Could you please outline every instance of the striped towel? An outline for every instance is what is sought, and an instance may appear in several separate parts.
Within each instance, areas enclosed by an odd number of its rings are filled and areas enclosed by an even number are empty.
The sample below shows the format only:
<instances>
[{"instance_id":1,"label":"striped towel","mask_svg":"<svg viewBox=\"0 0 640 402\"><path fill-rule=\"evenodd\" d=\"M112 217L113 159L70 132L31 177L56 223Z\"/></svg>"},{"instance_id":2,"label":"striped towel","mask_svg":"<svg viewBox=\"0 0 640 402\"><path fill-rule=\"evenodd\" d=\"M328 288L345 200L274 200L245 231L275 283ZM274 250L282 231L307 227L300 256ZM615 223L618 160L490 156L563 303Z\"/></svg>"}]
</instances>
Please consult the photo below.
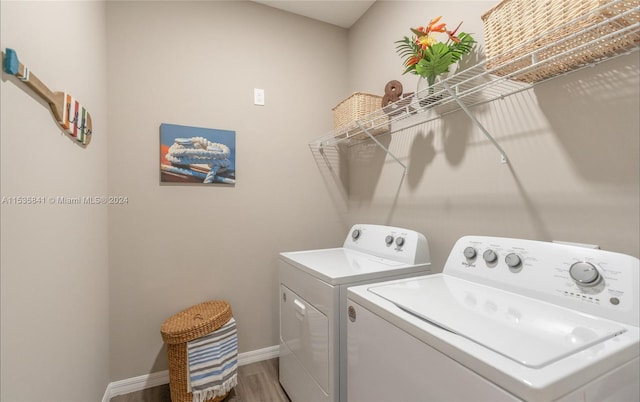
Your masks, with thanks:
<instances>
[{"instance_id":1,"label":"striped towel","mask_svg":"<svg viewBox=\"0 0 640 402\"><path fill-rule=\"evenodd\" d=\"M193 402L203 402L226 394L237 385L237 332L234 318L231 318L225 325L210 334L187 343L187 369L189 374L187 384L188 391L193 393Z\"/></svg>"}]
</instances>

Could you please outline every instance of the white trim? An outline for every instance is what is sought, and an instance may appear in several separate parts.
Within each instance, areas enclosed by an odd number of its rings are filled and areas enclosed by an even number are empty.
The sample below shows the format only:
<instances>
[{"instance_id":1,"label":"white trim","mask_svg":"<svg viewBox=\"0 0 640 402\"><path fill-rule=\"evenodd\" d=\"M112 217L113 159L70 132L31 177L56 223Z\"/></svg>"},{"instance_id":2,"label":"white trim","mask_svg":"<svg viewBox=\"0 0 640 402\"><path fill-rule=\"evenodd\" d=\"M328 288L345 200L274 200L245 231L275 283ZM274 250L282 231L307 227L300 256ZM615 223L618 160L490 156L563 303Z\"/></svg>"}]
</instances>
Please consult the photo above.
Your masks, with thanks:
<instances>
[{"instance_id":1,"label":"white trim","mask_svg":"<svg viewBox=\"0 0 640 402\"><path fill-rule=\"evenodd\" d=\"M102 398L101 402L110 402L111 394L110 384L108 384L104 394Z\"/></svg>"},{"instance_id":2,"label":"white trim","mask_svg":"<svg viewBox=\"0 0 640 402\"><path fill-rule=\"evenodd\" d=\"M101 402L109 402L111 398L120 395L126 394L169 383L169 371L162 371L109 383ZM269 347L238 354L238 365L241 366L278 357L279 353L279 345Z\"/></svg>"},{"instance_id":3,"label":"white trim","mask_svg":"<svg viewBox=\"0 0 640 402\"><path fill-rule=\"evenodd\" d=\"M239 353L238 358L238 365L240 366L245 365L278 357L279 355L279 345L242 353Z\"/></svg>"},{"instance_id":4,"label":"white trim","mask_svg":"<svg viewBox=\"0 0 640 402\"><path fill-rule=\"evenodd\" d=\"M169 383L169 374L168 370L163 371L117 381L109 383L109 398L142 390Z\"/></svg>"}]
</instances>

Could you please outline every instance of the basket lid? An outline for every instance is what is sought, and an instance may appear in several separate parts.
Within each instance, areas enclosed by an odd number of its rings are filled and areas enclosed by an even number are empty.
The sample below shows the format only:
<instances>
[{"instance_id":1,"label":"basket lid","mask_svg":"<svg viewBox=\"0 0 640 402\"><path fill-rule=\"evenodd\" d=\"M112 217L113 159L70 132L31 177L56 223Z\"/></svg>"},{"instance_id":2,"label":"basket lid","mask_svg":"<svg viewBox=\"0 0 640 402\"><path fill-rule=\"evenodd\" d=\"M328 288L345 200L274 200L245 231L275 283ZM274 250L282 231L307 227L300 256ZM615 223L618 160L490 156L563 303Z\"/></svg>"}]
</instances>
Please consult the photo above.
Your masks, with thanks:
<instances>
[{"instance_id":1,"label":"basket lid","mask_svg":"<svg viewBox=\"0 0 640 402\"><path fill-rule=\"evenodd\" d=\"M178 313L165 320L161 327L161 332L163 340L168 344L184 343L199 338L212 332L221 327L232 317L231 308L228 302L224 301L208 301L193 306Z\"/></svg>"}]
</instances>

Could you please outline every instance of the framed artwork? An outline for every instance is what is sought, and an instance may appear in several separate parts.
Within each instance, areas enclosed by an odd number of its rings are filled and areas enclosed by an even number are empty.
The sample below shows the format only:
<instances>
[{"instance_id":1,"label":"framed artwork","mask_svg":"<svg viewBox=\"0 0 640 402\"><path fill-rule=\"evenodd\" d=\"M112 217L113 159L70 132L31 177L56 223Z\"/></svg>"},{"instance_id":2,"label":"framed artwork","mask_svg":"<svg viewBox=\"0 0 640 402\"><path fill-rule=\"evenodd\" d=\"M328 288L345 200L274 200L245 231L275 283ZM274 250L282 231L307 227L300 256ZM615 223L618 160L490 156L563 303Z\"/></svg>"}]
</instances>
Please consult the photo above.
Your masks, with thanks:
<instances>
[{"instance_id":1,"label":"framed artwork","mask_svg":"<svg viewBox=\"0 0 640 402\"><path fill-rule=\"evenodd\" d=\"M235 144L235 131L201 128L162 123L160 127L160 182L235 185L236 179L235 161L236 157Z\"/></svg>"}]
</instances>

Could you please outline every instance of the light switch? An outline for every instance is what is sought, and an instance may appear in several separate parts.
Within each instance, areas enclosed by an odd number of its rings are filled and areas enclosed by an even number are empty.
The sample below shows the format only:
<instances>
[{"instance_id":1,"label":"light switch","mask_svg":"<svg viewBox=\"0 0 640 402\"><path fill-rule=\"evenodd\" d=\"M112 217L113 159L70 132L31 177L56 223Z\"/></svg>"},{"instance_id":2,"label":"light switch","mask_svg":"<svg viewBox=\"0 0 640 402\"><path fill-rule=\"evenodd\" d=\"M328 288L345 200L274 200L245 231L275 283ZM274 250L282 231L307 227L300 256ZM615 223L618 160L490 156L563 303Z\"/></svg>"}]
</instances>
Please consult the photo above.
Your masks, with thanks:
<instances>
[{"instance_id":1,"label":"light switch","mask_svg":"<svg viewBox=\"0 0 640 402\"><path fill-rule=\"evenodd\" d=\"M264 89L254 88L254 105L265 105L265 93Z\"/></svg>"}]
</instances>

